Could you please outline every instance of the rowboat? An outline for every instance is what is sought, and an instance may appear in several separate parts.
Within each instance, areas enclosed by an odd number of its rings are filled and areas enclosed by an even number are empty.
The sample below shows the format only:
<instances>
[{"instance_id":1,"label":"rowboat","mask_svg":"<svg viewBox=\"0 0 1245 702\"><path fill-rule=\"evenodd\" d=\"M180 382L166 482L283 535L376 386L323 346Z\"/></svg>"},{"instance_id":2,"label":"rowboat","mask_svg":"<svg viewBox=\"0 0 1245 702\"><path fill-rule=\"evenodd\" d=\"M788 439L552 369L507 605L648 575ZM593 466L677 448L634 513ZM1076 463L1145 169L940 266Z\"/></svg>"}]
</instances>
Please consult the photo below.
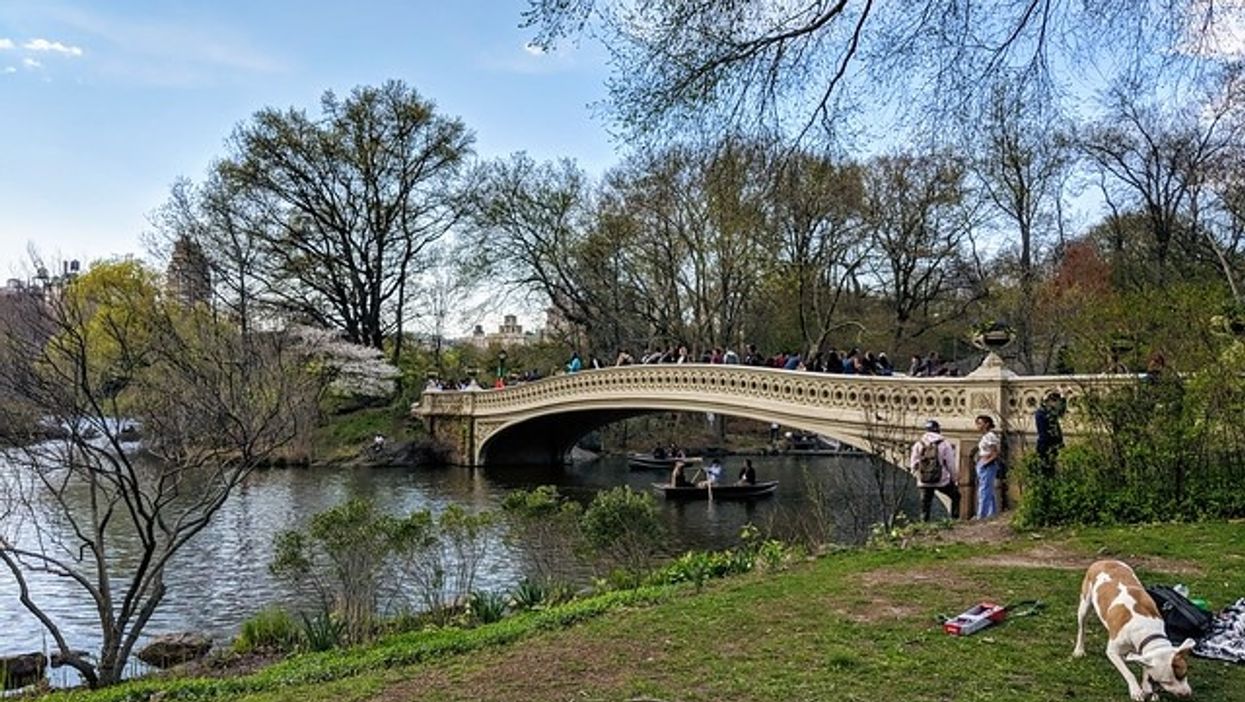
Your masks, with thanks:
<instances>
[{"instance_id":1,"label":"rowboat","mask_svg":"<svg viewBox=\"0 0 1245 702\"><path fill-rule=\"evenodd\" d=\"M659 458L655 457L650 453L628 453L628 466L634 470L663 470L668 471L672 470L676 462L681 461L687 464L698 462L702 459L698 457L676 457L666 456Z\"/></svg>"},{"instance_id":2,"label":"rowboat","mask_svg":"<svg viewBox=\"0 0 1245 702\"><path fill-rule=\"evenodd\" d=\"M712 500L745 500L765 497L773 494L777 489L778 481L767 481L754 484L725 484L714 486L712 490ZM708 499L710 495L710 489L706 487L677 487L664 483L653 483L653 489L662 492L667 499L688 500Z\"/></svg>"},{"instance_id":3,"label":"rowboat","mask_svg":"<svg viewBox=\"0 0 1245 702\"><path fill-rule=\"evenodd\" d=\"M784 454L793 455L816 456L858 455L864 453L856 448L812 432L797 431L786 433L783 449Z\"/></svg>"}]
</instances>

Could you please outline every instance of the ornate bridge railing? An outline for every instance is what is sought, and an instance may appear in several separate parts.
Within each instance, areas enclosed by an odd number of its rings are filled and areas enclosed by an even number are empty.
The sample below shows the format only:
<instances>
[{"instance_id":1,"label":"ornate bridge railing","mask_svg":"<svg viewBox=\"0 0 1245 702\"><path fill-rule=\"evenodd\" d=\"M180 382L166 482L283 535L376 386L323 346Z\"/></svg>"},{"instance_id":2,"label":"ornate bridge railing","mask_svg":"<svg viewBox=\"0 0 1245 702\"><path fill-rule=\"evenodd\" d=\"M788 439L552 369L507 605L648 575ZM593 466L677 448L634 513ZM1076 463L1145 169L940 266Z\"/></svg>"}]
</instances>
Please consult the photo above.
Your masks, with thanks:
<instances>
[{"instance_id":1,"label":"ornate bridge railing","mask_svg":"<svg viewBox=\"0 0 1245 702\"><path fill-rule=\"evenodd\" d=\"M586 431L623 417L658 411L710 412L755 419L815 431L897 458L919 433L928 418L938 419L945 435L961 442L975 439L974 417L983 413L993 416L1002 430L1013 437L1012 446L1023 446L1034 431L1033 414L1044 395L1055 389L1070 398L1091 388L1134 382L1135 376L1070 375L1054 376L1018 376L989 360L969 376L924 378L840 375L721 364L636 365L585 371L495 390L426 393L412 412L426 421L434 436L449 444L456 460L473 466L487 460L489 444L503 438L509 451L525 445L539 447L539 455L555 458ZM1065 433L1076 434L1075 420L1065 426Z\"/></svg>"}]
</instances>

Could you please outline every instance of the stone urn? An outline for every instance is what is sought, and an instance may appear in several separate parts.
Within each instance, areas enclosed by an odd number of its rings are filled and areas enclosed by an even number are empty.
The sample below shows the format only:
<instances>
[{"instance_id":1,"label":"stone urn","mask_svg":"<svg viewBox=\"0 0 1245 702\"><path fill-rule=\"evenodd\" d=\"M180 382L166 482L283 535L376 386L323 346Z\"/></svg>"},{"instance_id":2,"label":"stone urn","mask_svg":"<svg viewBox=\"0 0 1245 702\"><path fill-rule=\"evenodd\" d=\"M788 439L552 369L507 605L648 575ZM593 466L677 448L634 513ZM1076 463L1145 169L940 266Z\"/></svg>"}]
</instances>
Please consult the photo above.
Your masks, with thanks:
<instances>
[{"instance_id":1,"label":"stone urn","mask_svg":"<svg viewBox=\"0 0 1245 702\"><path fill-rule=\"evenodd\" d=\"M1015 332L1007 324L1000 322L994 322L975 330L969 341L977 348L984 351L996 353L1000 350L1011 344L1015 337Z\"/></svg>"},{"instance_id":2,"label":"stone urn","mask_svg":"<svg viewBox=\"0 0 1245 702\"><path fill-rule=\"evenodd\" d=\"M137 657L144 662L157 668L167 668L201 658L207 654L211 647L211 640L202 634L187 632L170 634L157 637L137 653Z\"/></svg>"},{"instance_id":3,"label":"stone urn","mask_svg":"<svg viewBox=\"0 0 1245 702\"><path fill-rule=\"evenodd\" d=\"M991 322L976 328L970 338L970 343L975 347L986 352L981 364L970 376L977 377L1013 377L1015 374L1009 370L997 352L1010 344L1015 339L1015 332L1010 326L1002 322Z\"/></svg>"}]
</instances>

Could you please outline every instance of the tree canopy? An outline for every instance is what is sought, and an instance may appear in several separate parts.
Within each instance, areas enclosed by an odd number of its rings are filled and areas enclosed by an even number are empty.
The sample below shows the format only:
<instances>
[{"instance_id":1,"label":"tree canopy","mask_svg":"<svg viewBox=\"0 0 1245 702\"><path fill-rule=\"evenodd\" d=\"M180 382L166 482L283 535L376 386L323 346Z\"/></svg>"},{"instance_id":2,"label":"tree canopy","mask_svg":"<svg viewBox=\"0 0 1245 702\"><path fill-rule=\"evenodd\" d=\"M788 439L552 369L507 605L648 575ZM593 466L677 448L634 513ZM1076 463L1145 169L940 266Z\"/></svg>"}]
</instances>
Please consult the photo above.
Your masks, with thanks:
<instances>
[{"instance_id":1,"label":"tree canopy","mask_svg":"<svg viewBox=\"0 0 1245 702\"><path fill-rule=\"evenodd\" d=\"M538 45L548 48L584 34L601 40L609 47L613 71L607 85L614 117L636 137L725 125L776 132L792 137L842 135L896 111L910 116L909 107L930 108L945 116L961 111L1000 72L1031 84L1046 100L1070 94L1091 72L1110 82L1117 76L1173 69L1196 72L1200 67L1230 57L1242 13L1210 0L1064 2L1060 0L914 0L910 2L827 0L793 3L776 0L531 0L524 18Z\"/></svg>"},{"instance_id":2,"label":"tree canopy","mask_svg":"<svg viewBox=\"0 0 1245 702\"><path fill-rule=\"evenodd\" d=\"M179 182L155 222L168 241L184 236L201 245L212 264L221 298L245 320L257 302L294 319L341 331L349 341L379 348L390 335L399 340L409 309L412 279L428 264L430 246L446 234L459 216L459 179L464 160L471 152L472 136L461 121L438 114L434 105L399 80L358 88L342 99L330 90L322 96L319 116L297 109L264 108L238 127L228 141L228 150L201 187Z\"/></svg>"}]
</instances>

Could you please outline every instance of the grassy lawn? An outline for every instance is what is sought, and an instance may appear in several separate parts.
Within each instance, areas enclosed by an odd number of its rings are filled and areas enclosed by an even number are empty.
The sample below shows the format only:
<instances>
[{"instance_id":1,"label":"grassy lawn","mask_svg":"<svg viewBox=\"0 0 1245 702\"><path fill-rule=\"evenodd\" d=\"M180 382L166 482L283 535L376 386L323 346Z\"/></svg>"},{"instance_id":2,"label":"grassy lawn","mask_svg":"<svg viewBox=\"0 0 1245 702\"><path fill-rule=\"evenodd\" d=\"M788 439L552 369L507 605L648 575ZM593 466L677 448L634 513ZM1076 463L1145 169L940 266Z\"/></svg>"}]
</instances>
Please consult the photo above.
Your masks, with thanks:
<instances>
[{"instance_id":1,"label":"grassy lawn","mask_svg":"<svg viewBox=\"0 0 1245 702\"><path fill-rule=\"evenodd\" d=\"M754 574L712 583L699 593L688 587L622 600L556 625L524 627L511 618L514 636L487 636L479 646L451 647L434 657L373 656L356 660L349 675L326 674L320 682L305 682L309 661L281 663L299 674L265 671L266 681L201 691L192 697L297 702L324 700L700 700L1127 700L1126 685L1102 654L1106 634L1095 620L1087 635L1087 658L1071 659L1076 601L1084 567L1097 557L1117 557L1133 563L1145 582L1184 583L1218 608L1245 594L1245 524L1220 523L1070 531L1012 535L999 525L954 530L904 549L848 551L801 563L778 574ZM941 633L936 615L957 613L981 599L1005 602L1037 598L1047 603L1039 614L1010 620L970 637L956 638ZM1190 680L1200 700L1245 700L1245 667L1193 658ZM339 658L365 654L336 653Z\"/></svg>"},{"instance_id":2,"label":"grassy lawn","mask_svg":"<svg viewBox=\"0 0 1245 702\"><path fill-rule=\"evenodd\" d=\"M365 454L376 434L382 434L390 441L408 441L415 436L406 408L378 407L358 410L348 413L328 417L325 423L314 431L312 441L314 455L318 461L348 460L355 459Z\"/></svg>"}]
</instances>

